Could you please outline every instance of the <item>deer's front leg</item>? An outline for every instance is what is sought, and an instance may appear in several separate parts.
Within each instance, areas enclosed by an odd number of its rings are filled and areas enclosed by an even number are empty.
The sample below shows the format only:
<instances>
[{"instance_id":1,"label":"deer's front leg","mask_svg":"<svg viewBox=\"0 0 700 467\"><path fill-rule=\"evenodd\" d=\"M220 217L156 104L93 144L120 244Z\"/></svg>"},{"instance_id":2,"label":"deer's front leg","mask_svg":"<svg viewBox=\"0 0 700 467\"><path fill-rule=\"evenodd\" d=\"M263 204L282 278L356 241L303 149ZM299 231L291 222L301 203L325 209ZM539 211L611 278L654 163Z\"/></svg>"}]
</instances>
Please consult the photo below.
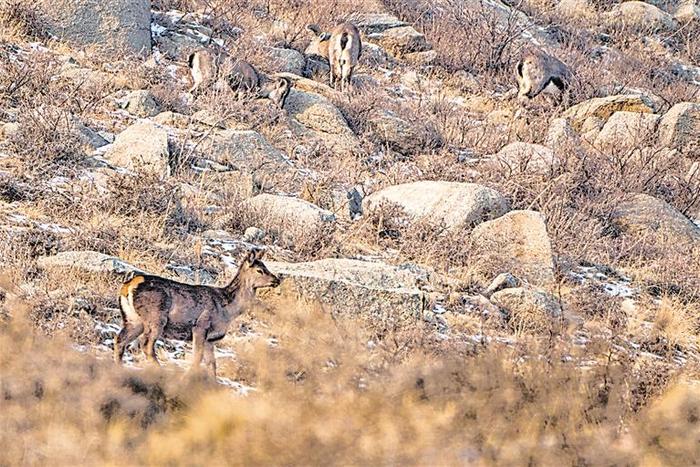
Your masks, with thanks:
<instances>
[{"instance_id":1,"label":"deer's front leg","mask_svg":"<svg viewBox=\"0 0 700 467\"><path fill-rule=\"evenodd\" d=\"M204 320L200 319L195 325L192 330L193 338L193 357L191 369L193 371L199 368L202 361L206 343L206 336L209 325L209 319Z\"/></svg>"},{"instance_id":2,"label":"deer's front leg","mask_svg":"<svg viewBox=\"0 0 700 467\"><path fill-rule=\"evenodd\" d=\"M214 342L207 340L204 345L203 358L205 366L208 370L210 377L216 379L216 371L215 350L215 346Z\"/></svg>"}]
</instances>

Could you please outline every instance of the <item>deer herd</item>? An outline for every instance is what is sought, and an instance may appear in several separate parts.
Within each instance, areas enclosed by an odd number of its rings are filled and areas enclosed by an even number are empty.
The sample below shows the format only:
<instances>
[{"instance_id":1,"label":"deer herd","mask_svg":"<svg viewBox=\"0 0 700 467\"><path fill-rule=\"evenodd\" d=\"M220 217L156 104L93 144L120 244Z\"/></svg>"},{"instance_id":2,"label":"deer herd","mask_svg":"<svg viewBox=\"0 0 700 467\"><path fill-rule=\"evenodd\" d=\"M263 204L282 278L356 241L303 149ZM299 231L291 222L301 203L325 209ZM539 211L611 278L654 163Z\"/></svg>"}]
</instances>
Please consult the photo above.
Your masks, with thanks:
<instances>
[{"instance_id":1,"label":"deer herd","mask_svg":"<svg viewBox=\"0 0 700 467\"><path fill-rule=\"evenodd\" d=\"M155 349L156 340L162 337L193 341L193 369L197 369L203 361L210 375L216 376L214 344L225 336L232 321L255 303L255 291L259 288L279 286L281 280L267 269L262 260L263 250L251 250L242 263L232 281L224 287L187 284L156 276L138 274L131 278L120 288L119 301L123 325L114 342L114 360L121 364L126 347L141 335L142 348L148 360L158 364ZM258 72L253 65L242 59L235 59L220 49L203 48L188 55L188 63L193 84L189 91L194 96L208 88L226 86L238 97L266 98L282 109L293 85L289 78L280 76L268 77ZM316 56L328 61L330 86L344 92L351 88L352 76L362 53L362 44L359 29L351 23L345 21L328 32L323 31L315 23L306 27L314 36L305 51L306 56ZM526 52L516 66L515 75L518 85L518 99L532 99L541 93L554 91L563 94L569 85L572 75L570 69L558 59L539 50Z\"/></svg>"}]
</instances>

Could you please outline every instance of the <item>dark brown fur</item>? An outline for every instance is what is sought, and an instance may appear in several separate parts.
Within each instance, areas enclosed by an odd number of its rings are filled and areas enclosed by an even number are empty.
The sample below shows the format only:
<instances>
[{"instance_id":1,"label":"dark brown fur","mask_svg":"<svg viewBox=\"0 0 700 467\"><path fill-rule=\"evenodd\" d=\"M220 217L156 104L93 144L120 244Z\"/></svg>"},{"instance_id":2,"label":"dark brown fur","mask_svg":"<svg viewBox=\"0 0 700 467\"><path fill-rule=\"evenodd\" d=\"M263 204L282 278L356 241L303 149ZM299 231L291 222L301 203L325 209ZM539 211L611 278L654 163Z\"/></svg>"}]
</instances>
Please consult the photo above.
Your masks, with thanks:
<instances>
[{"instance_id":1,"label":"dark brown fur","mask_svg":"<svg viewBox=\"0 0 700 467\"><path fill-rule=\"evenodd\" d=\"M203 359L210 372L215 375L214 343L225 336L232 321L249 307L255 298L255 289L263 287L274 287L279 285L279 279L269 271L261 260L263 253L256 249L249 254L233 279L226 287L217 287L187 284L152 275L137 275L121 287L119 301L124 326L115 340L114 357L117 364L121 362L126 347L143 333L144 337L144 351L148 359L158 363L155 353L155 342L159 337L193 341L193 369L199 366Z\"/></svg>"}]
</instances>

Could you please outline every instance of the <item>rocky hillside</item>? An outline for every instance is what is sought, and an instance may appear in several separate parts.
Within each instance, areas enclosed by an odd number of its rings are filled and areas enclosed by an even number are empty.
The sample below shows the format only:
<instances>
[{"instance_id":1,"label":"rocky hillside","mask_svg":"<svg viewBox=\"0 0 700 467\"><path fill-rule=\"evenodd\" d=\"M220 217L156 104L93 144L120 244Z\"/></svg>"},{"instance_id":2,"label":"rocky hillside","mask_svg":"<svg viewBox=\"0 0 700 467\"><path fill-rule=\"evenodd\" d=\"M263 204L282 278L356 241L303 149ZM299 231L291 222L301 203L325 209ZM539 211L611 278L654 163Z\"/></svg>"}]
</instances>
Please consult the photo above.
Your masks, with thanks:
<instances>
[{"instance_id":1,"label":"rocky hillside","mask_svg":"<svg viewBox=\"0 0 700 467\"><path fill-rule=\"evenodd\" d=\"M34 2L0 0L0 383L9 409L0 421L17 446L0 454L0 464L116 463L128 452L134 463L172 464L192 461L191 450L206 447L200 462L318 464L378 463L543 464L684 464L700 455L699 333L700 329L700 5L694 0L603 2L596 1L358 0L354 1L134 0ZM268 269L284 279L280 288L261 292L256 310L239 318L218 348L219 383L182 379L180 367L188 367L191 343L167 340L157 343L164 370L149 369L135 344L128 353L125 371L108 363L121 324L116 292L131 272L146 272L190 283L223 285L231 278L249 248L265 248ZM228 87L212 86L193 96L188 56L204 48L247 60L268 77L287 77L294 85L282 110L254 96L240 99ZM327 31L344 19L360 29L364 48L349 92L328 87L328 62L305 51L313 38L308 23ZM564 100L542 94L532 99L516 99L515 65L527 50L542 50L568 64L574 75ZM85 454L82 445L88 432L91 446Z\"/></svg>"}]
</instances>

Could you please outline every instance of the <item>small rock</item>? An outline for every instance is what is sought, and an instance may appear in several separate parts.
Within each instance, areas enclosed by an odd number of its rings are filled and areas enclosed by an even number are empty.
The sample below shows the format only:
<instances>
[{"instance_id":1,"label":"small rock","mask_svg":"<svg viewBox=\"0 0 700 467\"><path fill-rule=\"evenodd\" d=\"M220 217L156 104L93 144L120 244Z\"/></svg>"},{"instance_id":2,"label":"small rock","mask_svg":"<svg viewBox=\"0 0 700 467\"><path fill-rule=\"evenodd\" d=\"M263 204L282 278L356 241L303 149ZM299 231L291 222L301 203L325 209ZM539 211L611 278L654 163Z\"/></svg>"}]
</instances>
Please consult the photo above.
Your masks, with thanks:
<instances>
[{"instance_id":1,"label":"small rock","mask_svg":"<svg viewBox=\"0 0 700 467\"><path fill-rule=\"evenodd\" d=\"M527 288L508 288L494 293L491 297L491 302L508 311L508 323L516 332L539 333L546 333L551 329L555 319L561 316L562 310L556 298L544 291Z\"/></svg>"},{"instance_id":2,"label":"small rock","mask_svg":"<svg viewBox=\"0 0 700 467\"><path fill-rule=\"evenodd\" d=\"M544 174L550 174L559 167L561 162L551 149L541 145L522 142L513 142L502 148L496 155L492 156L498 163L506 166L511 170L522 172L532 172Z\"/></svg>"},{"instance_id":3,"label":"small rock","mask_svg":"<svg viewBox=\"0 0 700 467\"><path fill-rule=\"evenodd\" d=\"M286 72L298 75L302 75L306 66L306 60L303 54L293 49L284 48L270 47L267 50L271 60L271 67L278 72Z\"/></svg>"},{"instance_id":4,"label":"small rock","mask_svg":"<svg viewBox=\"0 0 700 467\"><path fill-rule=\"evenodd\" d=\"M573 106L566 111L563 116L569 120L573 128L580 132L583 123L590 117L595 117L606 121L614 112L623 111L645 113L655 113L654 102L646 96L642 95L616 95L587 100Z\"/></svg>"},{"instance_id":5,"label":"small rock","mask_svg":"<svg viewBox=\"0 0 700 467\"><path fill-rule=\"evenodd\" d=\"M390 29L407 26L408 24L400 20L395 16L384 13L355 13L348 19L354 24L363 32L366 34L380 33Z\"/></svg>"},{"instance_id":6,"label":"small rock","mask_svg":"<svg viewBox=\"0 0 700 467\"><path fill-rule=\"evenodd\" d=\"M259 228L253 226L246 228L244 233L243 240L249 243L256 243L262 241L266 235L265 231Z\"/></svg>"},{"instance_id":7,"label":"small rock","mask_svg":"<svg viewBox=\"0 0 700 467\"><path fill-rule=\"evenodd\" d=\"M40 268L45 269L79 270L84 272L95 273L112 273L125 274L131 272L143 273L143 271L128 263L116 257L93 251L65 251L52 256L38 257L37 264Z\"/></svg>"},{"instance_id":8,"label":"small rock","mask_svg":"<svg viewBox=\"0 0 700 467\"><path fill-rule=\"evenodd\" d=\"M125 108L129 113L138 117L143 118L154 117L161 111L153 95L147 90L138 90L136 91L132 91L127 97Z\"/></svg>"},{"instance_id":9,"label":"small rock","mask_svg":"<svg viewBox=\"0 0 700 467\"><path fill-rule=\"evenodd\" d=\"M498 275L492 282L482 293L482 295L488 298L493 294L503 289L519 287L521 285L521 281L516 277L511 274L506 272Z\"/></svg>"},{"instance_id":10,"label":"small rock","mask_svg":"<svg viewBox=\"0 0 700 467\"><path fill-rule=\"evenodd\" d=\"M131 170L150 172L160 176L169 176L170 168L169 161L168 136L166 131L155 124L148 121L141 121L129 127L117 136L114 143L110 146L104 156L110 163Z\"/></svg>"},{"instance_id":11,"label":"small rock","mask_svg":"<svg viewBox=\"0 0 700 467\"><path fill-rule=\"evenodd\" d=\"M602 129L598 134L595 140L594 145L599 149L607 151L623 152L649 145L651 137L654 136L657 125L661 117L655 114L618 111L613 114L607 121Z\"/></svg>"},{"instance_id":12,"label":"small rock","mask_svg":"<svg viewBox=\"0 0 700 467\"><path fill-rule=\"evenodd\" d=\"M700 158L700 103L685 102L674 105L661 119L659 126L659 145L677 149L687 156L693 158Z\"/></svg>"},{"instance_id":13,"label":"small rock","mask_svg":"<svg viewBox=\"0 0 700 467\"><path fill-rule=\"evenodd\" d=\"M653 5L642 1L627 1L617 5L609 14L612 21L619 22L638 31L648 32L673 31L679 26L672 16Z\"/></svg>"},{"instance_id":14,"label":"small rock","mask_svg":"<svg viewBox=\"0 0 700 467\"><path fill-rule=\"evenodd\" d=\"M629 197L617 207L613 213L612 218L621 230L641 240L645 239L656 244L671 244L675 246L681 246L700 242L700 228L675 208L664 201L646 194L634 194Z\"/></svg>"},{"instance_id":15,"label":"small rock","mask_svg":"<svg viewBox=\"0 0 700 467\"><path fill-rule=\"evenodd\" d=\"M242 208L253 214L257 225L268 231L279 235L283 240L293 243L297 243L320 240L334 229L336 220L334 214L304 200L293 197L268 194L260 194L244 202Z\"/></svg>"},{"instance_id":16,"label":"small rock","mask_svg":"<svg viewBox=\"0 0 700 467\"><path fill-rule=\"evenodd\" d=\"M375 42L396 57L401 57L410 53L427 51L431 49L424 35L415 30L412 26L405 26L401 27L393 28L381 32L368 35L369 40Z\"/></svg>"},{"instance_id":17,"label":"small rock","mask_svg":"<svg viewBox=\"0 0 700 467\"><path fill-rule=\"evenodd\" d=\"M519 210L510 212L496 219L482 223L473 230L471 237L475 247L496 270L505 271L510 271L530 284L547 287L552 285L554 281L554 266L551 246L544 218L539 212Z\"/></svg>"}]
</instances>

